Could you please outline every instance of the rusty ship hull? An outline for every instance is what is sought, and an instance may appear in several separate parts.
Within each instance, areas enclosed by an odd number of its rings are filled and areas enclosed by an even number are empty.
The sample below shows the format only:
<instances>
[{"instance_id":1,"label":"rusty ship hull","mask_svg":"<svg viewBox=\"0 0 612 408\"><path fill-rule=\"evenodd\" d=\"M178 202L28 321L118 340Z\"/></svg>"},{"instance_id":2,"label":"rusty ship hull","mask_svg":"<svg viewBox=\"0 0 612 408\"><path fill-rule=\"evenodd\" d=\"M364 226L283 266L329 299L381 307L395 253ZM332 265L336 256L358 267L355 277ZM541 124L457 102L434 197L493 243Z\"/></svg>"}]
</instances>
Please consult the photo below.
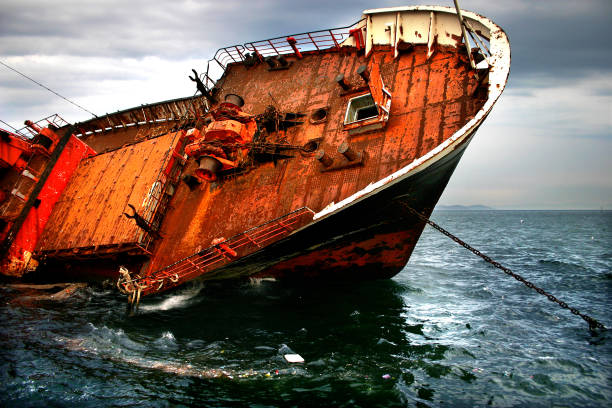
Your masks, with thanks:
<instances>
[{"instance_id":1,"label":"rusty ship hull","mask_svg":"<svg viewBox=\"0 0 612 408\"><path fill-rule=\"evenodd\" d=\"M294 280L317 278L344 280L363 280L391 278L404 268L424 228L424 222L406 210L410 208L428 216L443 192L468 143L468 141L451 154L420 172L399 181L381 192L365 197L354 204L333 215L315 221L284 239L274 243L265 249L216 270L208 278L213 279L241 276L244 270L248 270L251 277L270 277Z\"/></svg>"},{"instance_id":2,"label":"rusty ship hull","mask_svg":"<svg viewBox=\"0 0 612 408\"><path fill-rule=\"evenodd\" d=\"M119 276L118 287L134 301L142 296L165 291L193 279L227 279L241 277L294 279L319 278L352 280L390 278L404 268L425 225L411 211L430 215L466 148L503 91L509 72L509 45L505 32L486 17L452 8L418 6L365 11L361 19L351 26L275 38L219 49L203 74L191 76L201 95L138 107L59 129L96 152L80 159L49 216L45 219L28 256L37 261L39 271L70 270L84 278L94 275ZM16 249L10 232L15 224L6 216L4 247ZM28 211L11 197L13 214ZM221 72L219 80L211 79L215 67Z\"/></svg>"}]
</instances>

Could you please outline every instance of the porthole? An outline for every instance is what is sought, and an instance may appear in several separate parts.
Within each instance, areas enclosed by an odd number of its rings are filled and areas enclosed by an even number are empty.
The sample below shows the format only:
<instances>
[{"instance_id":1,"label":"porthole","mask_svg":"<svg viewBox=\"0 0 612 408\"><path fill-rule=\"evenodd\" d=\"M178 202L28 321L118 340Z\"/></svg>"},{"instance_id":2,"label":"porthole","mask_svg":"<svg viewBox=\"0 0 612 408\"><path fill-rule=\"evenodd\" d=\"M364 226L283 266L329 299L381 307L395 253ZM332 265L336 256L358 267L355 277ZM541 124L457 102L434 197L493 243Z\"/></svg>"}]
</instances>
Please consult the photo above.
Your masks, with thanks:
<instances>
[{"instance_id":1,"label":"porthole","mask_svg":"<svg viewBox=\"0 0 612 408\"><path fill-rule=\"evenodd\" d=\"M320 142L319 140L315 139L316 140L311 140L304 144L302 148L302 151L307 153L311 153L315 151L319 148Z\"/></svg>"},{"instance_id":2,"label":"porthole","mask_svg":"<svg viewBox=\"0 0 612 408\"><path fill-rule=\"evenodd\" d=\"M328 111L328 107L323 107L325 108L320 108L313 111L310 117L310 122L314 124L319 123L325 122L327 119Z\"/></svg>"}]
</instances>

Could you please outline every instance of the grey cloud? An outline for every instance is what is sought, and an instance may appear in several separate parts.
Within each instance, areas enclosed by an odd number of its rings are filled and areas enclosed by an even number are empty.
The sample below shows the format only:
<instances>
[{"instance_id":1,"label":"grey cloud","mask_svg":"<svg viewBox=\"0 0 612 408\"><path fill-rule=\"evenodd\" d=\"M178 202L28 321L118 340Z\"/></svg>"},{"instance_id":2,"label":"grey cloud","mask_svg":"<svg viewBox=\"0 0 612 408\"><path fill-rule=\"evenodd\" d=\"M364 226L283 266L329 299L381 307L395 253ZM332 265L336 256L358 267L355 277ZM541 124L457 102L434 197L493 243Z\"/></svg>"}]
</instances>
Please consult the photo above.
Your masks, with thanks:
<instances>
[{"instance_id":1,"label":"grey cloud","mask_svg":"<svg viewBox=\"0 0 612 408\"><path fill-rule=\"evenodd\" d=\"M585 76L592 73L612 70L612 44L609 40L612 36L612 3L608 0L586 0L577 2L561 1L517 1L507 2L509 8L489 16L506 31L510 39L512 54L512 65L511 82L512 86L546 86L546 80L550 81L556 79L569 80ZM524 82L533 78L539 81Z\"/></svg>"},{"instance_id":2,"label":"grey cloud","mask_svg":"<svg viewBox=\"0 0 612 408\"><path fill-rule=\"evenodd\" d=\"M306 3L289 3L278 1L240 2L235 1L213 2L170 2L166 3L134 2L75 3L68 1L54 4L53 11L39 14L30 12L32 8L46 8L35 2L10 1L6 6L0 19L0 34L4 55L63 54L87 56L122 57L140 57L155 55L165 58L185 58L203 54L211 54L219 47L299 32L350 24L358 19L363 8L367 8L366 2L347 3L318 1Z\"/></svg>"},{"instance_id":3,"label":"grey cloud","mask_svg":"<svg viewBox=\"0 0 612 408\"><path fill-rule=\"evenodd\" d=\"M67 55L141 58L152 55L170 59L200 56L208 59L218 47L293 33L350 24L359 18L361 10L374 6L368 1L347 2L339 1L286 2L273 0L244 2L233 0L218 2L203 2L185 1L152 3L148 1L60 2L19 1L11 0L4 5L0 21L0 37L3 55ZM474 10L490 17L506 30L511 40L513 56L513 84L521 87L523 79L539 75L556 76L567 78L579 76L582 71L612 70L612 43L608 40L612 35L612 3L607 0L580 2L583 7L572 6L570 2L546 1L534 3L520 0L501 4L467 0L461 2L462 7ZM387 1L375 5L381 7L401 5L405 1ZM439 2L452 6L452 1Z\"/></svg>"},{"instance_id":4,"label":"grey cloud","mask_svg":"<svg viewBox=\"0 0 612 408\"><path fill-rule=\"evenodd\" d=\"M461 7L491 18L509 34L512 50L512 65L509 86L467 153L445 194L449 204L506 204L514 206L548 207L555 203L562 207L600 207L597 203L610 202L611 183L606 179L596 186L583 185L582 179L594 180L609 173L610 130L593 117L595 98L610 102L611 90L595 81L581 86L579 81L584 77L610 75L612 67L612 2L608 0L491 1L487 0L460 0ZM185 91L177 89L177 94L162 94L158 89L144 97L133 90L141 83L155 84L147 81L150 57L157 57L161 62L201 60L200 70L219 47L295 33L348 25L356 21L364 9L405 5L413 1L332 1L286 2L278 0L250 1L134 1L114 0L99 1L55 0L4 0L0 17L0 58L19 62L19 69L95 112L100 113L147 102L185 95ZM87 114L0 66L0 118L13 124L59 112L69 120L87 120ZM552 170L565 171L569 162L583 167L582 178L544 191L541 186L561 177ZM561 105L554 93L542 95L542 91L562 89L566 98ZM542 136L552 138L561 151L556 156L550 154L551 143ZM427 0L420 3L454 6L451 0ZM186 77L191 66L185 66L186 94L193 90ZM126 82L132 82L129 95L122 94ZM59 60L35 59L35 55L52 56ZM585 197L583 201L570 201L570 195ZM474 191L474 179L484 188L480 191ZM573 96L583 104L574 106Z\"/></svg>"}]
</instances>

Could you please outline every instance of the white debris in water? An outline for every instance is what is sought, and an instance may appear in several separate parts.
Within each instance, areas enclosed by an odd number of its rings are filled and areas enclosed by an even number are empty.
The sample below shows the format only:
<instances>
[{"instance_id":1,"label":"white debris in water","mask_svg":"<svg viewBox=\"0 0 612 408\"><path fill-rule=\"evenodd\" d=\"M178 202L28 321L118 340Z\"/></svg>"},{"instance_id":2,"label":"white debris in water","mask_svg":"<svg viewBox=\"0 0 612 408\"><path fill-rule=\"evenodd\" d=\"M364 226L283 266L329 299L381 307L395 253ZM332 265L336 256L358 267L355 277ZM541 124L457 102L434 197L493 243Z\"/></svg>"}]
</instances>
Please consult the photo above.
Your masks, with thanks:
<instances>
[{"instance_id":1,"label":"white debris in water","mask_svg":"<svg viewBox=\"0 0 612 408\"><path fill-rule=\"evenodd\" d=\"M285 354L284 357L287 362L292 363L303 363L306 361L298 354Z\"/></svg>"}]
</instances>

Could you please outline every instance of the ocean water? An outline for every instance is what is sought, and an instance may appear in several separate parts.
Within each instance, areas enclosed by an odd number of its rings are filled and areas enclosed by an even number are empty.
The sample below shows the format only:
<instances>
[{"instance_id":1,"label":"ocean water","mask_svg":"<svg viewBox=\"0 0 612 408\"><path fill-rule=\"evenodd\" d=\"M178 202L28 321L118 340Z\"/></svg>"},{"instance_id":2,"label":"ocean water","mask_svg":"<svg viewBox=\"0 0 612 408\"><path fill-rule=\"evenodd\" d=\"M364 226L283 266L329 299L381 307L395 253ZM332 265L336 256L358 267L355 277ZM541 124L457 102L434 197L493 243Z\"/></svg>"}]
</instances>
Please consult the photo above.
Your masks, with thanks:
<instances>
[{"instance_id":1,"label":"ocean water","mask_svg":"<svg viewBox=\"0 0 612 408\"><path fill-rule=\"evenodd\" d=\"M612 407L612 337L609 331L590 333L585 322L497 270L428 226L405 269L392 280L356 283L325 283L296 287L269 281L187 286L176 292L144 300L136 317L125 315L125 300L113 288L88 287L65 302L32 301L33 292L0 286L0 406L222 406L370 406L453 407L457 406ZM432 219L499 262L612 328L612 212L492 211L436 211ZM283 356L294 352L304 357L305 363L287 363Z\"/></svg>"}]
</instances>

